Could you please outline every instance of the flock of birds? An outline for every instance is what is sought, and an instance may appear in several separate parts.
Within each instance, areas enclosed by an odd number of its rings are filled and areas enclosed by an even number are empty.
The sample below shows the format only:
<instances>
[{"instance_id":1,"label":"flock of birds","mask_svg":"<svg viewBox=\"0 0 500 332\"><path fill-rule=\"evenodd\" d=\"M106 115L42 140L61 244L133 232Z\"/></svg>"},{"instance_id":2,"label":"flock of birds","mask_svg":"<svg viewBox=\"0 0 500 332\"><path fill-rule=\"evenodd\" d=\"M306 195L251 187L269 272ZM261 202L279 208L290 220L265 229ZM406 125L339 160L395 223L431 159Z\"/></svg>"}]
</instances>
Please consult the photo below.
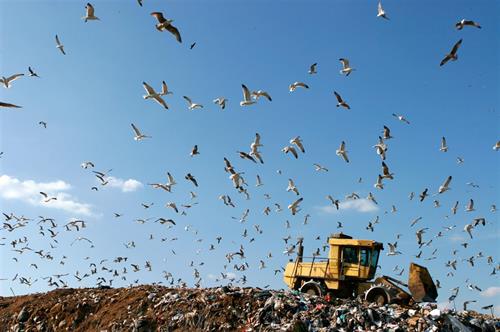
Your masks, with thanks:
<instances>
[{"instance_id":1,"label":"flock of birds","mask_svg":"<svg viewBox=\"0 0 500 332\"><path fill-rule=\"evenodd\" d=\"M2 237L0 245L9 245L16 255L11 259L18 263L26 252L35 253L41 260L55 260L57 255L50 252L58 250L59 238L66 232L82 232L87 226L86 220L76 219L60 224L53 218L41 216L35 219L4 211L3 230L9 234L16 234L36 222L37 233L47 239L50 248L39 249L30 247L30 233L13 237L9 244L5 243L6 237ZM42 278L51 287L67 287L70 283L67 279L71 277L80 282L87 278L95 277L96 284L100 286L111 286L116 279L138 283L139 279L127 278L129 271L136 272L142 269L153 271L153 264L147 260L142 264L138 262L129 262L127 256L118 256L111 260L90 261L87 271L70 273L56 273ZM244 245L240 244L238 249L225 253L227 263L216 281L246 284L245 271L251 268ZM387 159L388 143L393 138L389 126L384 126L382 133L373 147L381 160L381 170L373 186L377 190L383 190L386 182L395 180L395 175L389 168ZM244 171L236 168L229 158L225 157L220 161L236 194L250 200L250 188ZM459 249L454 248L446 266L449 270L447 276L453 276L459 264L464 261L472 267L481 259L486 258L486 264L491 265L491 275L496 275L500 267L493 257L480 252L468 257L458 258ZM433 194L428 187L417 193L411 192L407 199L422 202L433 196L433 207L441 207L439 197L450 190L453 178L449 175ZM187 211L198 204L196 189L200 184L195 175L188 173L183 178L194 186L188 203L167 202L165 207L180 215L187 215ZM425 248L431 247L433 241L456 228L456 225L445 226L432 238L425 239L429 227L425 227L415 230L416 244L420 251L413 256L421 260ZM264 164L261 135L257 132L247 151L236 151L241 159L256 164ZM143 98L147 100L153 100L166 110L170 108L165 100L172 93L164 80L158 91L146 82L142 83L146 93ZM250 90L245 84L241 84L242 99L239 103L240 107L246 107L261 101L272 102L272 96L265 90ZM158 31L170 33L178 43L182 43L181 32L160 12L150 13L157 21L155 27ZM295 196L286 207L292 217L301 212L301 204L304 199L299 188L290 177L286 190ZM304 141L299 135L290 139L281 151L295 159L306 153ZM111 170L96 172L94 162L86 161L81 164L82 169L91 170L102 187L109 184ZM167 172L166 182L159 181L147 185L156 190L171 193L178 182L171 173ZM360 193L352 192L343 198L326 195L326 201L337 210L341 209L342 203L361 199ZM476 229L490 223L483 217L476 217L462 229L472 241ZM178 223L172 218L137 218L136 223L143 224L151 220L169 228L176 227ZM441 66L458 59L458 52L462 42L460 38L440 62ZM340 75L350 76L355 71L348 58L340 58ZM163 271L164 282L173 285L187 286L188 282L180 278L175 279L171 272ZM296 245L290 235L283 238L284 244L283 255L295 254ZM193 269L194 285L200 286L203 278L198 268L204 264L191 261L189 267ZM335 154L346 163L350 162L346 141L341 141ZM6 88L11 88L14 81L24 77L25 73L18 73L7 77L2 76L0 83ZM402 234L397 234L393 242L388 243L388 256L402 255L397 243ZM98 21L94 5L87 3L84 22ZM16 273L11 280L30 286L39 280ZM473 28L482 29L477 22L465 19L456 23L456 29ZM153 137L146 134L136 125L132 123L133 139L139 141ZM226 192L218 197L226 207L236 208L238 203ZM49 192L40 192L40 199L43 204L50 204L58 198ZM338 92L333 91L338 107L350 110L349 104ZM188 96L183 96L189 110L202 109L204 105L194 101ZM306 83L297 81L289 85L290 93L300 89L310 89ZM212 101L222 110L228 106L227 97L219 96ZM94 243L90 238L77 235L71 245L84 241L93 249ZM244 225L250 214L250 209L244 209L240 217L232 218ZM373 232L380 220L378 216L367 224L366 229ZM274 256L269 252L267 257L259 260L259 269L267 268L268 260ZM392 113L393 118L409 126L410 122L404 115ZM445 154L448 150L447 139L443 136L438 149ZM207 250L213 250L222 243L223 237L217 236ZM0 102L0 108L18 109L22 106L7 102ZM314 172L329 172L328 168L318 163L313 163ZM379 1L377 17L390 20ZM56 47L63 55L67 55L61 40L56 34ZM263 233L262 227L255 223L255 236L248 239L250 243L255 241L255 237ZM327 244L314 250L312 256L318 256L328 250ZM465 206L466 213L475 211L474 202L471 198ZM474 291L482 291L471 280L467 280L467 288ZM308 74L317 75L317 62L309 66ZM379 204L374 194L370 192L366 199L375 205ZM460 204L457 200L451 208L451 217L457 213ZM199 148L196 144L189 154L193 158L200 154ZM123 244L127 250L137 247L134 240ZM41 78L30 66L26 76ZM60 265L64 266L69 257L63 255L57 258ZM257 174L255 188L264 186L261 176ZM284 210L280 203L274 203L274 212L279 213ZM453 289L449 300L453 301L459 291L458 287ZM437 258L436 248L425 260L433 260ZM419 217L411 221L410 228L418 224L423 218ZM268 204L262 212L268 216L273 209ZM150 209L155 203L141 203L144 210ZM242 275L238 279L229 273L231 268ZM241 238L245 239L251 235L245 227ZM405 270L397 266L393 270L401 276ZM282 273L283 266L274 268L274 275ZM500 151L500 140L493 145L493 150ZM175 241L179 238L161 238L162 242ZM199 233L187 224L185 231ZM311 215L305 214L303 224L307 224ZM465 249L471 244L465 240L461 245ZM123 214L115 212L113 218L122 218ZM292 227L287 219L285 226L288 231ZM492 203L490 212L496 212L496 206ZM336 228L342 230L343 224L339 221ZM38 265L31 262L30 267L36 270ZM463 163L463 158L457 157L457 164ZM266 200L272 199L269 194L263 194ZM41 121L40 125L46 128L48 123ZM100 186L93 186L91 190L98 191ZM391 212L397 212L396 206L392 205ZM440 281L436 279L437 287L440 288ZM465 307L474 300L465 302ZM472 187L477 186L473 183L467 183ZM152 233L148 239L155 239ZM142 0L137 3L142 6Z\"/></svg>"}]
</instances>

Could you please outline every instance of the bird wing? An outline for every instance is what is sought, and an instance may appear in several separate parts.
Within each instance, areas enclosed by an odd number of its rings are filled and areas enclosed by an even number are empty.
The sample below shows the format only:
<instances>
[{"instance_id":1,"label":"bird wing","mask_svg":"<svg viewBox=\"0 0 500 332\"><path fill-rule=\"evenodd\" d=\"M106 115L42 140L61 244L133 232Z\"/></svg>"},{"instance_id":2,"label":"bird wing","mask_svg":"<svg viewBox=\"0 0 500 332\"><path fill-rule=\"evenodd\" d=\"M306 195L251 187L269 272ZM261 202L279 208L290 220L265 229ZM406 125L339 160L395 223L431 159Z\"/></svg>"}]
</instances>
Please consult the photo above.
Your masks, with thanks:
<instances>
[{"instance_id":1,"label":"bird wing","mask_svg":"<svg viewBox=\"0 0 500 332\"><path fill-rule=\"evenodd\" d=\"M158 103L164 107L166 109L168 109L168 105L165 102L162 97L158 96L155 96L153 99Z\"/></svg>"},{"instance_id":2,"label":"bird wing","mask_svg":"<svg viewBox=\"0 0 500 332\"><path fill-rule=\"evenodd\" d=\"M251 99L251 95L249 90L246 85L242 84L243 96L245 101L250 101Z\"/></svg>"},{"instance_id":3,"label":"bird wing","mask_svg":"<svg viewBox=\"0 0 500 332\"><path fill-rule=\"evenodd\" d=\"M168 87L165 81L162 81L162 92L160 92L164 95L167 94L168 90Z\"/></svg>"},{"instance_id":4,"label":"bird wing","mask_svg":"<svg viewBox=\"0 0 500 332\"><path fill-rule=\"evenodd\" d=\"M260 95L266 97L269 101L273 101L272 100L271 96L266 92L264 91L259 91L259 93Z\"/></svg>"},{"instance_id":5,"label":"bird wing","mask_svg":"<svg viewBox=\"0 0 500 332\"><path fill-rule=\"evenodd\" d=\"M446 55L440 63L440 66L442 66L448 62L451 58L449 55Z\"/></svg>"},{"instance_id":6,"label":"bird wing","mask_svg":"<svg viewBox=\"0 0 500 332\"><path fill-rule=\"evenodd\" d=\"M338 102L341 103L343 102L342 97L335 91L334 90L334 94L336 97Z\"/></svg>"},{"instance_id":7,"label":"bird wing","mask_svg":"<svg viewBox=\"0 0 500 332\"><path fill-rule=\"evenodd\" d=\"M87 3L86 7L87 13L87 17L91 17L94 16L94 7L91 5L93 4Z\"/></svg>"},{"instance_id":8,"label":"bird wing","mask_svg":"<svg viewBox=\"0 0 500 332\"><path fill-rule=\"evenodd\" d=\"M442 149L443 148L446 147L446 138L444 137L442 137L441 144Z\"/></svg>"},{"instance_id":9,"label":"bird wing","mask_svg":"<svg viewBox=\"0 0 500 332\"><path fill-rule=\"evenodd\" d=\"M161 12L152 12L150 15L155 17L159 23L164 23L166 20Z\"/></svg>"},{"instance_id":10,"label":"bird wing","mask_svg":"<svg viewBox=\"0 0 500 332\"><path fill-rule=\"evenodd\" d=\"M317 63L315 63L310 66L310 71L313 72L314 72L317 65Z\"/></svg>"},{"instance_id":11,"label":"bird wing","mask_svg":"<svg viewBox=\"0 0 500 332\"><path fill-rule=\"evenodd\" d=\"M289 151L293 154L296 159L298 158L298 155L296 149L293 147L289 147Z\"/></svg>"},{"instance_id":12,"label":"bird wing","mask_svg":"<svg viewBox=\"0 0 500 332\"><path fill-rule=\"evenodd\" d=\"M149 85L145 82L143 82L143 86L148 94L151 95L156 94L155 90Z\"/></svg>"},{"instance_id":13,"label":"bird wing","mask_svg":"<svg viewBox=\"0 0 500 332\"><path fill-rule=\"evenodd\" d=\"M378 3L378 14L384 13L383 12L383 10L382 5L380 0Z\"/></svg>"},{"instance_id":14,"label":"bird wing","mask_svg":"<svg viewBox=\"0 0 500 332\"><path fill-rule=\"evenodd\" d=\"M59 41L58 35L55 36L56 44L59 46L61 46L60 39Z\"/></svg>"},{"instance_id":15,"label":"bird wing","mask_svg":"<svg viewBox=\"0 0 500 332\"><path fill-rule=\"evenodd\" d=\"M49 196L44 192L39 192L40 194L46 198Z\"/></svg>"},{"instance_id":16,"label":"bird wing","mask_svg":"<svg viewBox=\"0 0 500 332\"><path fill-rule=\"evenodd\" d=\"M302 82L295 82L294 85L297 86L298 86L308 89L309 87L308 85Z\"/></svg>"},{"instance_id":17,"label":"bird wing","mask_svg":"<svg viewBox=\"0 0 500 332\"><path fill-rule=\"evenodd\" d=\"M449 176L445 181L443 184L443 187L448 187L452 179L452 176Z\"/></svg>"},{"instance_id":18,"label":"bird wing","mask_svg":"<svg viewBox=\"0 0 500 332\"><path fill-rule=\"evenodd\" d=\"M0 102L0 107L15 108L21 108L21 106L18 106L13 104L2 102Z\"/></svg>"},{"instance_id":19,"label":"bird wing","mask_svg":"<svg viewBox=\"0 0 500 332\"><path fill-rule=\"evenodd\" d=\"M450 54L454 54L452 55L456 54L456 53L462 42L462 39L460 39L453 47L450 53Z\"/></svg>"},{"instance_id":20,"label":"bird wing","mask_svg":"<svg viewBox=\"0 0 500 332\"><path fill-rule=\"evenodd\" d=\"M22 76L24 76L24 74L20 73L22 74L16 74L12 75L9 77L7 79L8 82L13 81Z\"/></svg>"},{"instance_id":21,"label":"bird wing","mask_svg":"<svg viewBox=\"0 0 500 332\"><path fill-rule=\"evenodd\" d=\"M254 141L255 145L260 145L260 134L258 133L255 134L255 139Z\"/></svg>"},{"instance_id":22,"label":"bird wing","mask_svg":"<svg viewBox=\"0 0 500 332\"><path fill-rule=\"evenodd\" d=\"M188 102L190 106L193 104L190 98L186 96L183 96L184 99Z\"/></svg>"},{"instance_id":23,"label":"bird wing","mask_svg":"<svg viewBox=\"0 0 500 332\"><path fill-rule=\"evenodd\" d=\"M168 31L175 36L176 40L180 43L182 43L182 41L180 33L178 29L172 25L171 24L166 27L167 31Z\"/></svg>"},{"instance_id":24,"label":"bird wing","mask_svg":"<svg viewBox=\"0 0 500 332\"><path fill-rule=\"evenodd\" d=\"M481 26L477 23L471 20L467 20L463 22L464 25L468 25L478 27L476 28L481 28Z\"/></svg>"},{"instance_id":25,"label":"bird wing","mask_svg":"<svg viewBox=\"0 0 500 332\"><path fill-rule=\"evenodd\" d=\"M349 68L349 60L345 58L340 58L339 61L341 62L344 69Z\"/></svg>"},{"instance_id":26,"label":"bird wing","mask_svg":"<svg viewBox=\"0 0 500 332\"><path fill-rule=\"evenodd\" d=\"M138 128L132 123L131 125L134 131L137 136L141 136L141 134Z\"/></svg>"}]
</instances>

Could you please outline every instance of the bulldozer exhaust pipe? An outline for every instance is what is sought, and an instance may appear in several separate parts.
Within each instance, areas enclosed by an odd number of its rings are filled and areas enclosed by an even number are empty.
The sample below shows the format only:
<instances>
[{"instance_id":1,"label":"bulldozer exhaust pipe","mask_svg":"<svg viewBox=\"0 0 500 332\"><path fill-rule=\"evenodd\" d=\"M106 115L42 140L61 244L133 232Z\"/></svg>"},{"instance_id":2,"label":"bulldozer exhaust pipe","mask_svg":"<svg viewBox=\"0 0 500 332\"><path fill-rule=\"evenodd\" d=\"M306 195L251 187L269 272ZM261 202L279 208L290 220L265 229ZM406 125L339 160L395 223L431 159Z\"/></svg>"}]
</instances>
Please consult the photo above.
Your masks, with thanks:
<instances>
[{"instance_id":1,"label":"bulldozer exhaust pipe","mask_svg":"<svg viewBox=\"0 0 500 332\"><path fill-rule=\"evenodd\" d=\"M298 237L297 248L297 262L302 262L303 258L303 249L304 251L303 244L303 239L301 236L299 239Z\"/></svg>"}]
</instances>

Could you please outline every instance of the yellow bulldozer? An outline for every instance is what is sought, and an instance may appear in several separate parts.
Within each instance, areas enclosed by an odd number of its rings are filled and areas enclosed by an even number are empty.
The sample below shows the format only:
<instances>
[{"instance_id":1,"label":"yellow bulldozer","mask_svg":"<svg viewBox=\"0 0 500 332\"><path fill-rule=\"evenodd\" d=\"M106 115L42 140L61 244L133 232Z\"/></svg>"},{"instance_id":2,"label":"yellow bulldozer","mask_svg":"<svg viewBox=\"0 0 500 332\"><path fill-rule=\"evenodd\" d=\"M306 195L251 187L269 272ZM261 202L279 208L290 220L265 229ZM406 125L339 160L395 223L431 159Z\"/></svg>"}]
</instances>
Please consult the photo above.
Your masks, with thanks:
<instances>
[{"instance_id":1,"label":"yellow bulldozer","mask_svg":"<svg viewBox=\"0 0 500 332\"><path fill-rule=\"evenodd\" d=\"M364 300L382 305L390 303L434 302L438 296L436 287L427 269L414 263L410 263L408 284L388 276L381 276L370 282L375 276L380 252L383 248L383 244L372 240L366 240L354 239L346 234L332 234L328 239L329 249L328 257L303 257L303 239L299 238L296 246L297 254L295 261L291 260L287 265L284 274L284 282L292 289L306 293L320 296L328 294L332 297L339 298L362 296ZM409 292L403 289L402 287L408 288ZM311 261L304 261L304 259L311 259Z\"/></svg>"}]
</instances>

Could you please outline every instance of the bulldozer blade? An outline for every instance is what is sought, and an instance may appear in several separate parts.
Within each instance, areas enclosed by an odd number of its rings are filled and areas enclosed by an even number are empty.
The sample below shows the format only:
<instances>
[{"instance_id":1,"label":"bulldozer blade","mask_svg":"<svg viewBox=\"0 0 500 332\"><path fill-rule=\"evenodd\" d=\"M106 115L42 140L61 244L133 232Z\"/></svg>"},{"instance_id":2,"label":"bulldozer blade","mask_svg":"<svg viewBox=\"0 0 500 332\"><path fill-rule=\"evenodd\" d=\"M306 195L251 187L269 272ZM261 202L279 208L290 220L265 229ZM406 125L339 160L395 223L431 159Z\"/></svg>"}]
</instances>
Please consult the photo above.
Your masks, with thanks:
<instances>
[{"instance_id":1,"label":"bulldozer blade","mask_svg":"<svg viewBox=\"0 0 500 332\"><path fill-rule=\"evenodd\" d=\"M438 295L436 287L429 272L427 268L414 263L410 264L409 274L408 287L414 300L418 302L435 302Z\"/></svg>"}]
</instances>

